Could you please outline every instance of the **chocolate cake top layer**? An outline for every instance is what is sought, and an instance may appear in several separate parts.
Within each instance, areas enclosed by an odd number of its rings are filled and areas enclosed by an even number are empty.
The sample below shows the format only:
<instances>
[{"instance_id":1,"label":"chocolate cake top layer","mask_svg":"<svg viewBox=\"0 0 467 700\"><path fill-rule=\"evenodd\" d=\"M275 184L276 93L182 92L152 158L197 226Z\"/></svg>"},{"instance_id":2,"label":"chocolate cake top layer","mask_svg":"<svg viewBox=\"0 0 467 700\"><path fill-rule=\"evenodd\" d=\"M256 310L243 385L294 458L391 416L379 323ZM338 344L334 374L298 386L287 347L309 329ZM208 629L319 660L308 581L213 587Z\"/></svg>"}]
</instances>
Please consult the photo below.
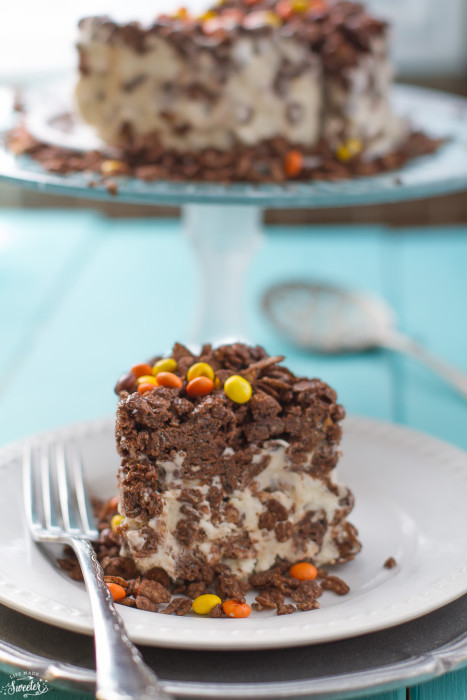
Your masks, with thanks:
<instances>
[{"instance_id":1,"label":"chocolate cake top layer","mask_svg":"<svg viewBox=\"0 0 467 700\"><path fill-rule=\"evenodd\" d=\"M223 0L209 9L201 16L190 16L183 8L173 15L160 15L148 27L136 22L119 24L107 16L83 18L80 23L80 28L89 32L92 38L106 43L123 42L139 53L143 53L149 49L147 38L153 35L169 38L183 54L206 49L215 49L218 54L240 36L246 34L270 34L277 31L282 36L304 41L312 50L321 55L324 71L338 74L346 67L356 64L361 54L370 51L372 38L384 35L387 29L386 23L371 16L360 3L343 0ZM86 71L85 61L81 67L82 72Z\"/></svg>"},{"instance_id":2,"label":"chocolate cake top layer","mask_svg":"<svg viewBox=\"0 0 467 700\"><path fill-rule=\"evenodd\" d=\"M321 380L298 377L280 364L284 357L269 357L263 349L237 343L213 349L209 344L203 347L199 356L195 356L184 346L176 343L171 354L179 366L175 372L183 381L181 389L160 386L141 394L136 389L136 377L130 372L119 380L115 390L120 396L116 424L117 445L123 460L123 470L130 469L133 477L139 471L142 488L151 483L163 488L164 462L177 463L177 454L183 453L183 460L177 464L180 479L195 479L208 484L218 475L224 492L246 487L265 466L261 459L253 460L267 441L285 440L288 444L287 453L297 471L306 471L327 481L329 473L337 463L341 430L339 423L345 414L343 407L337 403L336 392ZM209 395L192 398L187 393L186 373L190 366L199 361L209 363L216 375L216 385ZM252 396L245 404L236 403L227 396L223 384L233 374L246 378L252 385Z\"/></svg>"}]
</instances>

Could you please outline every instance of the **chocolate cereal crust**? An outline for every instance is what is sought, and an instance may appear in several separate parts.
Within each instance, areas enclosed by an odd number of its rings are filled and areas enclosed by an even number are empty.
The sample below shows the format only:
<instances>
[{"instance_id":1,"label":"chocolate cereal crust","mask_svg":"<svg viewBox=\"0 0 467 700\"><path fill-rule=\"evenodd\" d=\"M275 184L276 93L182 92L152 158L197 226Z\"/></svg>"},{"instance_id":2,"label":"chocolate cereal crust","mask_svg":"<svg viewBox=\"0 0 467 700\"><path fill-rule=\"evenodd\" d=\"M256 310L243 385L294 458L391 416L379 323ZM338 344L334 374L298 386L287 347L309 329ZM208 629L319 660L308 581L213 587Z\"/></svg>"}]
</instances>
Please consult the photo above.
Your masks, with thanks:
<instances>
[{"instance_id":1,"label":"chocolate cereal crust","mask_svg":"<svg viewBox=\"0 0 467 700\"><path fill-rule=\"evenodd\" d=\"M246 487L265 466L262 462L251 463L263 442L283 439L289 442L288 453L297 471L304 470L322 478L333 488L327 477L336 464L339 456L338 446L341 436L340 422L346 413L338 402L335 391L322 381L297 377L278 363L284 358L275 358L273 363L260 363L270 359L262 348L236 344L213 349L209 345L203 354L196 356L182 346L175 346L171 355L178 361L179 374L183 377L190 365L198 361L210 364L223 381L234 373L247 377L253 386L253 395L248 404L234 404L220 387L201 399L190 399L183 388L179 390L160 387L155 391L144 394L122 390L117 411L116 433L118 450L122 458L121 483L125 511L135 517L141 516L140 508L150 517L158 513L161 508L156 489L164 479L164 471L158 464L173 459L175 453L182 452L186 455L179 469L180 478L196 479L202 484L212 484L216 475L224 492ZM268 498L262 526L271 528L284 519L283 506ZM181 498L196 511L196 499L201 500L201 494L192 488L191 493L181 494ZM221 508L219 487L213 486L208 498L214 510ZM148 488L154 493L152 501L147 503L141 493ZM303 456L313 451L312 465L303 466ZM349 494L342 506L347 509L351 503ZM270 388L267 379L276 380L276 385Z\"/></svg>"},{"instance_id":2,"label":"chocolate cereal crust","mask_svg":"<svg viewBox=\"0 0 467 700\"><path fill-rule=\"evenodd\" d=\"M48 171L60 174L83 172L89 175L88 187L104 184L112 195L118 195L118 178L123 166L126 175L148 182L164 180L176 182L189 181L227 184L235 182L265 183L328 181L339 181L361 176L371 176L400 168L413 158L433 154L446 140L431 137L419 131L411 131L401 144L385 155L369 160L362 154L357 154L346 162L339 161L333 148L324 139L312 148L292 143L281 137L264 140L252 146L237 143L228 152L210 148L199 151L181 152L161 146L157 133L140 138L123 148L117 149L116 156L118 160L109 161L106 153L97 150L80 153L40 142L29 133L24 124L19 124L6 135L6 147L17 155L27 154ZM301 171L293 176L286 173L286 155L292 150L299 150L304 159ZM105 167L111 161L118 170L110 176L103 174Z\"/></svg>"}]
</instances>

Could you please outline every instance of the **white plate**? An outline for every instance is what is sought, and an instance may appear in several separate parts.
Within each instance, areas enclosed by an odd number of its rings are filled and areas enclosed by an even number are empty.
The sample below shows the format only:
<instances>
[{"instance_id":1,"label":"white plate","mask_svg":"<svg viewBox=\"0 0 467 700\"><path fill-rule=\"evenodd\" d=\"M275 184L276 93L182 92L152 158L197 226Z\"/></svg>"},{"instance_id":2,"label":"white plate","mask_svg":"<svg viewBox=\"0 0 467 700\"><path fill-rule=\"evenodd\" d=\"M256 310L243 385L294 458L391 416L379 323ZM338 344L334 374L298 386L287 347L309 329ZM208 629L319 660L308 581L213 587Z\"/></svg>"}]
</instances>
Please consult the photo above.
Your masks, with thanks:
<instances>
[{"instance_id":1,"label":"white plate","mask_svg":"<svg viewBox=\"0 0 467 700\"><path fill-rule=\"evenodd\" d=\"M465 543L467 520L465 497L467 490L467 454L431 438L400 427L359 418L348 418L344 424L343 458L339 467L339 478L353 488L357 504L351 518L360 531L363 549L354 561L334 568L351 586L351 593L343 598L325 591L319 610L282 616L267 612L255 613L243 620L199 618L193 614L183 617L167 616L119 607L130 636L136 643L192 649L255 649L310 644L350 637L389 627L418 617L447 603L467 592L467 553ZM86 592L83 586L68 579L54 564L57 547L48 555L39 550L29 538L22 513L20 468L21 443L0 451L0 602L33 617L67 629L90 634L92 623ZM113 420L81 424L31 438L34 444L57 440L74 440L82 450L89 486L95 496L107 497L115 494L118 459L114 448ZM382 564L390 555L396 559L398 565L389 571Z\"/></svg>"}]
</instances>

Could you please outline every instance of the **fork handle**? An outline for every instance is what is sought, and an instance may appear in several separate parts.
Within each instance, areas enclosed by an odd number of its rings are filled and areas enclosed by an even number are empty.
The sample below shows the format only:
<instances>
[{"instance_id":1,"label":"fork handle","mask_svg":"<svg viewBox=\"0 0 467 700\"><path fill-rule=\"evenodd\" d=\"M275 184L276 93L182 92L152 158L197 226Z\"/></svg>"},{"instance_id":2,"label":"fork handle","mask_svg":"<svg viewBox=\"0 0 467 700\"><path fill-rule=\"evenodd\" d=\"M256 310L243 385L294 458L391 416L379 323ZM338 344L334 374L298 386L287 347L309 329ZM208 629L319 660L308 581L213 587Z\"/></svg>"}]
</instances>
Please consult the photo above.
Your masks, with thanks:
<instances>
[{"instance_id":1,"label":"fork handle","mask_svg":"<svg viewBox=\"0 0 467 700\"><path fill-rule=\"evenodd\" d=\"M91 543L83 539L71 537L69 542L76 554L80 564L90 601L94 627L96 666L96 699L101 700L174 700L162 688L157 677L144 662L138 650L129 639L126 633L122 619L115 609L110 591L104 581L104 574Z\"/></svg>"}]
</instances>

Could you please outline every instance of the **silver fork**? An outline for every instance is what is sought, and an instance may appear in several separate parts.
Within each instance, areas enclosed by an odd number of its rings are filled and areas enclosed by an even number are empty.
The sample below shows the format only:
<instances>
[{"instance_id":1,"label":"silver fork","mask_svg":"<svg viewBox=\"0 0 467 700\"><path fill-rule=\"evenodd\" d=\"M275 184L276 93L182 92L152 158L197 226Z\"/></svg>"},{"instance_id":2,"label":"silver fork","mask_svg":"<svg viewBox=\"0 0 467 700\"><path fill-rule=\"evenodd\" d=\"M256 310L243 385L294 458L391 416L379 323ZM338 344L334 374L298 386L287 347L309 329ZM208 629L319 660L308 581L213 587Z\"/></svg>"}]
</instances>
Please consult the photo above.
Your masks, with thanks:
<instances>
[{"instance_id":1,"label":"silver fork","mask_svg":"<svg viewBox=\"0 0 467 700\"><path fill-rule=\"evenodd\" d=\"M78 559L89 596L94 626L96 669L96 697L100 700L173 700L162 688L159 679L145 664L138 650L130 641L126 633L122 619L115 610L111 594L103 579L104 574L91 543L99 537L84 486L81 460L76 449L58 444L25 451L23 462L23 482L25 511L32 537L37 542L66 544L72 547Z\"/></svg>"}]
</instances>

